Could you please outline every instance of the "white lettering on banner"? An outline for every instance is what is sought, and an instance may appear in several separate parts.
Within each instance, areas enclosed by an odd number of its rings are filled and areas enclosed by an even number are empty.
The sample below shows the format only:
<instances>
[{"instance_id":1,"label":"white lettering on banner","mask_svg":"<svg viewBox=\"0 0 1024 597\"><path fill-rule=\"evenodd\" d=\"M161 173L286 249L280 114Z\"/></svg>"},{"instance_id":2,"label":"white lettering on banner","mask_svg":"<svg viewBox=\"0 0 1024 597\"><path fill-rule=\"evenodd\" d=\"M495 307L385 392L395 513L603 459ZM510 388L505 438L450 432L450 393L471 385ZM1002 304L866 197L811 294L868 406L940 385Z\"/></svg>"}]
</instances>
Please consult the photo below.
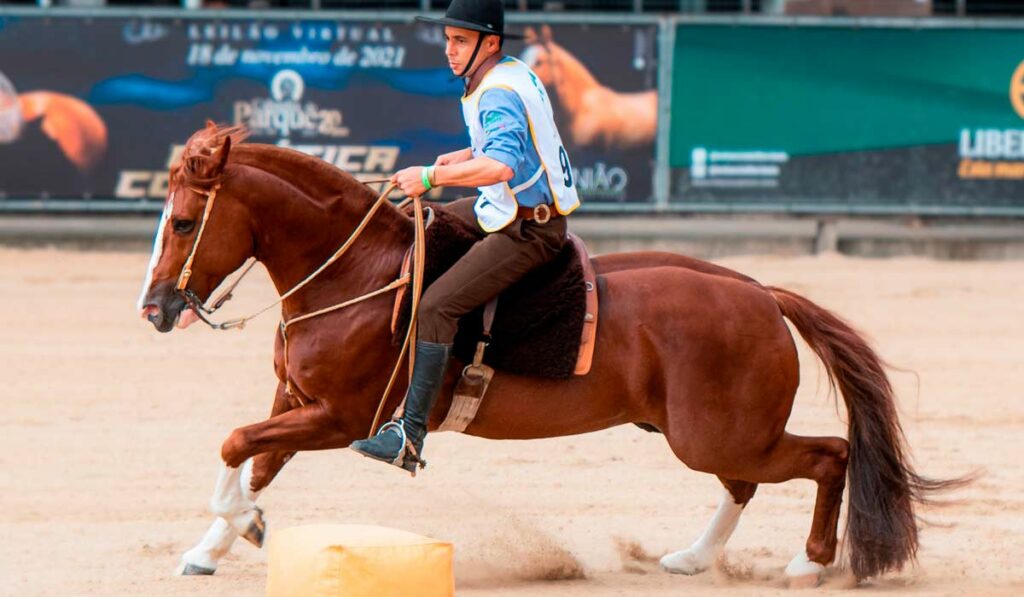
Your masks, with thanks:
<instances>
[{"instance_id":1,"label":"white lettering on banner","mask_svg":"<svg viewBox=\"0 0 1024 597\"><path fill-rule=\"evenodd\" d=\"M124 170L120 172L115 188L114 196L119 199L162 199L166 197L169 191L169 168L179 160L185 148L185 144L172 144L165 165L167 170L152 171L148 170Z\"/></svg>"},{"instance_id":2,"label":"white lettering on banner","mask_svg":"<svg viewBox=\"0 0 1024 597\"><path fill-rule=\"evenodd\" d=\"M322 109L315 103L308 101L304 103L300 102L305 91L305 83L300 74L294 70L287 69L276 72L270 84L271 98L255 98L251 100L234 102L234 123L246 126L254 136L289 137L295 132L307 137L321 136L332 137L345 137L349 135L349 128L342 126L343 116L341 110L331 109Z\"/></svg>"},{"instance_id":3,"label":"white lettering on banner","mask_svg":"<svg viewBox=\"0 0 1024 597\"><path fill-rule=\"evenodd\" d=\"M717 165L713 164L709 166L708 172L711 177L778 177L780 173L780 168L775 165L753 165L749 164L741 165Z\"/></svg>"},{"instance_id":4,"label":"white lettering on banner","mask_svg":"<svg viewBox=\"0 0 1024 597\"><path fill-rule=\"evenodd\" d=\"M353 175L359 174L378 173L382 175L392 172L396 166L401 148L393 146L328 145L304 144L292 144L285 140L276 143L283 147L289 147L296 150L322 159Z\"/></svg>"},{"instance_id":5,"label":"white lettering on banner","mask_svg":"<svg viewBox=\"0 0 1024 597\"><path fill-rule=\"evenodd\" d=\"M252 65L297 66L312 65L369 68L403 68L406 47L395 44L395 37L390 27L357 25L332 25L300 22L289 25L259 24L193 24L188 27L189 45L185 63L190 66L234 66L238 64ZM275 49L252 47L252 42L278 40L295 43ZM330 46L345 43L353 45Z\"/></svg>"},{"instance_id":6,"label":"white lettering on banner","mask_svg":"<svg viewBox=\"0 0 1024 597\"><path fill-rule=\"evenodd\" d=\"M186 60L186 64L190 66L205 66L213 64L214 45L202 43L200 44L190 44L189 50Z\"/></svg>"},{"instance_id":7,"label":"white lettering on banner","mask_svg":"<svg viewBox=\"0 0 1024 597\"><path fill-rule=\"evenodd\" d=\"M696 187L747 188L768 188L777 186L778 180L782 173L782 165L788 162L790 157L787 152L779 150L712 150L702 147L695 147L691 150L690 176L691 184Z\"/></svg>"},{"instance_id":8,"label":"white lettering on banner","mask_svg":"<svg viewBox=\"0 0 1024 597\"><path fill-rule=\"evenodd\" d=\"M346 67L350 67L355 65L359 57L358 53L347 46L343 46L336 51L332 62L334 66Z\"/></svg>"},{"instance_id":9,"label":"white lettering on banner","mask_svg":"<svg viewBox=\"0 0 1024 597\"><path fill-rule=\"evenodd\" d=\"M184 144L176 144L171 146L171 150L167 161L166 166L168 169L178 162L184 152L185 146Z\"/></svg>"},{"instance_id":10,"label":"white lettering on banner","mask_svg":"<svg viewBox=\"0 0 1024 597\"><path fill-rule=\"evenodd\" d=\"M169 188L169 174L165 171L125 170L120 173L114 194L117 199L166 198Z\"/></svg>"},{"instance_id":11,"label":"white lettering on banner","mask_svg":"<svg viewBox=\"0 0 1024 597\"><path fill-rule=\"evenodd\" d=\"M352 47L344 45L334 50L312 50L305 46L298 49L274 50L247 48L238 48L226 41L218 45L210 43L190 43L186 57L186 65L191 66L220 66L229 67L237 64L283 66L325 66L330 65L346 67L375 68L403 68L406 51L403 46L389 45L371 45Z\"/></svg>"},{"instance_id":12,"label":"white lettering on banner","mask_svg":"<svg viewBox=\"0 0 1024 597\"><path fill-rule=\"evenodd\" d=\"M282 37L297 41L324 42L361 41L391 43L395 38L391 27L383 26L347 25L341 24L333 25L314 23L298 23L283 26L272 23L208 23L208 24L190 24L187 31L189 41L253 41L276 40Z\"/></svg>"},{"instance_id":13,"label":"white lettering on banner","mask_svg":"<svg viewBox=\"0 0 1024 597\"><path fill-rule=\"evenodd\" d=\"M618 166L609 167L601 161L590 167L573 168L574 178L581 194L590 197L606 199L620 199L624 197L625 190L628 184L628 175L624 169Z\"/></svg>"},{"instance_id":14,"label":"white lettering on banner","mask_svg":"<svg viewBox=\"0 0 1024 597\"><path fill-rule=\"evenodd\" d=\"M166 25L147 21L133 21L124 25L122 29L122 36L126 43L130 45L136 45L158 41L168 36L169 31Z\"/></svg>"},{"instance_id":15,"label":"white lettering on banner","mask_svg":"<svg viewBox=\"0 0 1024 597\"><path fill-rule=\"evenodd\" d=\"M153 173L145 171L122 171L115 189L115 196L119 198L134 199L146 198L146 189L138 183L147 184Z\"/></svg>"},{"instance_id":16,"label":"white lettering on banner","mask_svg":"<svg viewBox=\"0 0 1024 597\"><path fill-rule=\"evenodd\" d=\"M279 34L279 26L272 24L251 24L247 25L239 23L229 24L204 23L206 24L190 24L187 30L188 40L193 41L240 41L247 40L251 41L272 40L277 38Z\"/></svg>"},{"instance_id":17,"label":"white lettering on banner","mask_svg":"<svg viewBox=\"0 0 1024 597\"><path fill-rule=\"evenodd\" d=\"M400 68L403 62L405 53L405 48L400 46L365 46L361 47L362 55L358 65L363 68Z\"/></svg>"},{"instance_id":18,"label":"white lettering on banner","mask_svg":"<svg viewBox=\"0 0 1024 597\"><path fill-rule=\"evenodd\" d=\"M788 161L789 157L786 152L778 151L711 151L709 161L714 162L768 162L783 163Z\"/></svg>"},{"instance_id":19,"label":"white lettering on banner","mask_svg":"<svg viewBox=\"0 0 1024 597\"><path fill-rule=\"evenodd\" d=\"M780 185L778 179L752 178L710 178L706 179L693 179L689 182L693 187L700 188L723 188L734 189L743 188L747 189L752 188L776 188ZM679 192L685 192L685 186Z\"/></svg>"},{"instance_id":20,"label":"white lettering on banner","mask_svg":"<svg viewBox=\"0 0 1024 597\"><path fill-rule=\"evenodd\" d=\"M374 179L388 176L395 171L401 149L395 146L291 144L288 140L280 140L277 145L290 148L323 159L359 179ZM165 199L169 191L169 172L165 170L122 170L119 175L114 194L116 198L130 200L147 199ZM179 159L184 147L183 145L172 145L169 152L168 167Z\"/></svg>"},{"instance_id":21,"label":"white lettering on banner","mask_svg":"<svg viewBox=\"0 0 1024 597\"><path fill-rule=\"evenodd\" d=\"M331 51L312 51L304 46L298 50L292 51L275 51L255 49L246 49L241 52L241 63L246 64L302 65L308 64L321 65L328 65L331 61Z\"/></svg>"},{"instance_id":22,"label":"white lettering on banner","mask_svg":"<svg viewBox=\"0 0 1024 597\"><path fill-rule=\"evenodd\" d=\"M962 129L960 133L959 154L961 158L986 159L1003 159L1024 160L1024 130L1018 129Z\"/></svg>"}]
</instances>

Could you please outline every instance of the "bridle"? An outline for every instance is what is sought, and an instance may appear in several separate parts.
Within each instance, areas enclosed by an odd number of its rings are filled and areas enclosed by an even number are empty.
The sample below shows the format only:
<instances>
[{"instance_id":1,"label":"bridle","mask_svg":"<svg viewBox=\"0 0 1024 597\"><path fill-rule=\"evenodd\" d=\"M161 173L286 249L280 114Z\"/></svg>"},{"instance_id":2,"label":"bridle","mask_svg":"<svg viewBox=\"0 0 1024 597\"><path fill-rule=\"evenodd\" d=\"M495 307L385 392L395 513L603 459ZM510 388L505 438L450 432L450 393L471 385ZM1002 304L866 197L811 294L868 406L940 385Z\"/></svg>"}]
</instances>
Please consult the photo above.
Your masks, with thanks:
<instances>
[{"instance_id":1,"label":"bridle","mask_svg":"<svg viewBox=\"0 0 1024 597\"><path fill-rule=\"evenodd\" d=\"M241 274L213 301L211 307L206 307L201 299L188 287L194 261L207 224L211 216L221 183L217 182L206 191L188 185L189 190L206 197L202 219L188 255L176 282L175 291L204 323L217 330L242 329L246 323L286 300L314 279L347 252L368 225L374 215L388 198L397 185L390 182L345 242L318 268L270 304L248 316L217 323L208 318L232 297L232 292L257 261L252 257ZM396 207L400 209L410 202L414 203L414 241L410 250L413 264L412 273L399 276L385 286L349 300L286 320L282 317L278 328L283 340L283 358L286 392L296 398L301 405L305 405L299 393L295 391L288 373L288 328L293 324L354 305L369 299L398 289L411 283L413 288L410 321L395 366L377 409L368 437L374 434L388 396L392 390L405 355L409 357L408 371L411 377L416 353L410 349L411 340L415 337L418 306L422 295L425 264L425 227L421 198L417 196L405 199ZM382 182L388 179L364 182Z\"/></svg>"},{"instance_id":2,"label":"bridle","mask_svg":"<svg viewBox=\"0 0 1024 597\"><path fill-rule=\"evenodd\" d=\"M232 292L241 280L251 269L256 262L254 258L248 260L243 272L227 288L218 298L212 301L212 307L206 307L203 302L194 291L187 287L192 274L192 267L198 247L213 209L217 194L221 186L219 182L206 191L192 186L186 187L197 195L206 195L206 203L201 223L187 258L183 266L175 285L175 292L183 298L189 308L193 310L202 321L214 329L224 330L244 327L245 321L235 321L218 324L211 321L207 316L211 315L221 308L232 296Z\"/></svg>"}]
</instances>

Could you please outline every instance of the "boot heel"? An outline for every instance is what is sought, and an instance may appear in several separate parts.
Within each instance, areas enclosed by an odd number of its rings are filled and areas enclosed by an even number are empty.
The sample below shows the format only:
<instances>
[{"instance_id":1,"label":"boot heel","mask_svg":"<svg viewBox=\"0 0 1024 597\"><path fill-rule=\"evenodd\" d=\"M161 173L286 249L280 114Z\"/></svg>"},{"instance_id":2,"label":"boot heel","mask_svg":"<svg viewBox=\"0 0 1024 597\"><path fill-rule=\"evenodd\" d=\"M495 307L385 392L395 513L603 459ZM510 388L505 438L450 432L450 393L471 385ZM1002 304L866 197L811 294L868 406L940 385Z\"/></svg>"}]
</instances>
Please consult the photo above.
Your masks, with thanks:
<instances>
[{"instance_id":1,"label":"boot heel","mask_svg":"<svg viewBox=\"0 0 1024 597\"><path fill-rule=\"evenodd\" d=\"M427 462L420 457L419 453L414 444L407 440L403 452L402 462L399 466L410 473L414 478L416 474L417 468L422 469L426 467Z\"/></svg>"},{"instance_id":2,"label":"boot heel","mask_svg":"<svg viewBox=\"0 0 1024 597\"><path fill-rule=\"evenodd\" d=\"M400 467L410 473L414 478L416 475L417 469L424 469L428 463L424 460L415 458L408 454L407 455Z\"/></svg>"}]
</instances>

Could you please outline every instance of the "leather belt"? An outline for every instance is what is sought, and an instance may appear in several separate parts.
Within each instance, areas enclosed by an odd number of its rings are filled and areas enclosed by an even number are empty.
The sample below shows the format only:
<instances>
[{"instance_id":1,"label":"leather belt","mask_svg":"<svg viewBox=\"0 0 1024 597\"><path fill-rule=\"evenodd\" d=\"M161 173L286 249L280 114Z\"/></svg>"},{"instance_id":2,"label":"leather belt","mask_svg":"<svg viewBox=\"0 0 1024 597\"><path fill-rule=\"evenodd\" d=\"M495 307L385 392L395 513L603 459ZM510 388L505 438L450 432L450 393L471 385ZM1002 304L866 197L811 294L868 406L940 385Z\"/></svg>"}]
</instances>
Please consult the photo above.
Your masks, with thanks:
<instances>
[{"instance_id":1,"label":"leather belt","mask_svg":"<svg viewBox=\"0 0 1024 597\"><path fill-rule=\"evenodd\" d=\"M550 206L545 204L534 207L519 207L517 213L518 218L530 221L534 221L539 224L545 224L553 219L563 217L559 212Z\"/></svg>"}]
</instances>

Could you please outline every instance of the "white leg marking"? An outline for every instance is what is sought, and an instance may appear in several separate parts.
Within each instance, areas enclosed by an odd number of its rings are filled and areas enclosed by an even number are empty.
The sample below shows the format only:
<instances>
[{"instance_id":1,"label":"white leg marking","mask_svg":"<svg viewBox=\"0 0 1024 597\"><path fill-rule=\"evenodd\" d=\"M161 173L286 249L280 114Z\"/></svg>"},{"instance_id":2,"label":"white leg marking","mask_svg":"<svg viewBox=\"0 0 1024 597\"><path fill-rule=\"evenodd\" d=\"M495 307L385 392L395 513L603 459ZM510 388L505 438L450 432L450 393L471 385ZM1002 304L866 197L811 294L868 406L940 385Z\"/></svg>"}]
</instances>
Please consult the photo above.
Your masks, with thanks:
<instances>
[{"instance_id":1,"label":"white leg marking","mask_svg":"<svg viewBox=\"0 0 1024 597\"><path fill-rule=\"evenodd\" d=\"M141 311L144 306L145 297L149 291L155 268L159 261L162 254L163 242L163 235L167 222L173 210L173 206L174 194L172 193L164 209L156 232L153 249L141 292L138 298L136 310Z\"/></svg>"},{"instance_id":2,"label":"white leg marking","mask_svg":"<svg viewBox=\"0 0 1024 597\"><path fill-rule=\"evenodd\" d=\"M255 502L260 492L252 492L251 487L253 461L250 457L240 468L232 468L222 465L210 506L211 510L218 516L198 544L183 555L177 573L181 575L187 564L211 571L216 570L219 560L226 555L239 535L239 531L228 520L239 521L244 531L250 523L255 507Z\"/></svg>"},{"instance_id":3,"label":"white leg marking","mask_svg":"<svg viewBox=\"0 0 1024 597\"><path fill-rule=\"evenodd\" d=\"M254 492L251 488L253 469L253 459L249 458L242 464L240 478L240 487L243 497L254 504L261 492Z\"/></svg>"},{"instance_id":4,"label":"white leg marking","mask_svg":"<svg viewBox=\"0 0 1024 597\"><path fill-rule=\"evenodd\" d=\"M224 519L238 532L244 534L256 515L255 495L248 486L248 482L251 478L252 470L252 458L244 462L241 467L233 468L222 464L214 492L209 505L212 513ZM245 490L242 486L243 477L247 480Z\"/></svg>"},{"instance_id":5,"label":"white leg marking","mask_svg":"<svg viewBox=\"0 0 1024 597\"><path fill-rule=\"evenodd\" d=\"M187 565L198 567L210 571L215 571L221 558L228 553L238 534L224 519L217 517L200 542L182 556L182 560L177 573L181 575Z\"/></svg>"},{"instance_id":6,"label":"white leg marking","mask_svg":"<svg viewBox=\"0 0 1024 597\"><path fill-rule=\"evenodd\" d=\"M708 569L723 550L726 543L733 533L737 525L744 506L735 503L730 493L725 491L718 508L709 525L702 535L695 541L691 547L685 550L669 554L661 558L660 563L663 568L669 572L690 575L698 574Z\"/></svg>"},{"instance_id":7,"label":"white leg marking","mask_svg":"<svg viewBox=\"0 0 1024 597\"><path fill-rule=\"evenodd\" d=\"M801 579L800 586L816 586L820 581L824 572L825 568L822 564L810 561L805 549L801 550L791 561L787 566L785 570L786 576L793 580Z\"/></svg>"}]
</instances>

